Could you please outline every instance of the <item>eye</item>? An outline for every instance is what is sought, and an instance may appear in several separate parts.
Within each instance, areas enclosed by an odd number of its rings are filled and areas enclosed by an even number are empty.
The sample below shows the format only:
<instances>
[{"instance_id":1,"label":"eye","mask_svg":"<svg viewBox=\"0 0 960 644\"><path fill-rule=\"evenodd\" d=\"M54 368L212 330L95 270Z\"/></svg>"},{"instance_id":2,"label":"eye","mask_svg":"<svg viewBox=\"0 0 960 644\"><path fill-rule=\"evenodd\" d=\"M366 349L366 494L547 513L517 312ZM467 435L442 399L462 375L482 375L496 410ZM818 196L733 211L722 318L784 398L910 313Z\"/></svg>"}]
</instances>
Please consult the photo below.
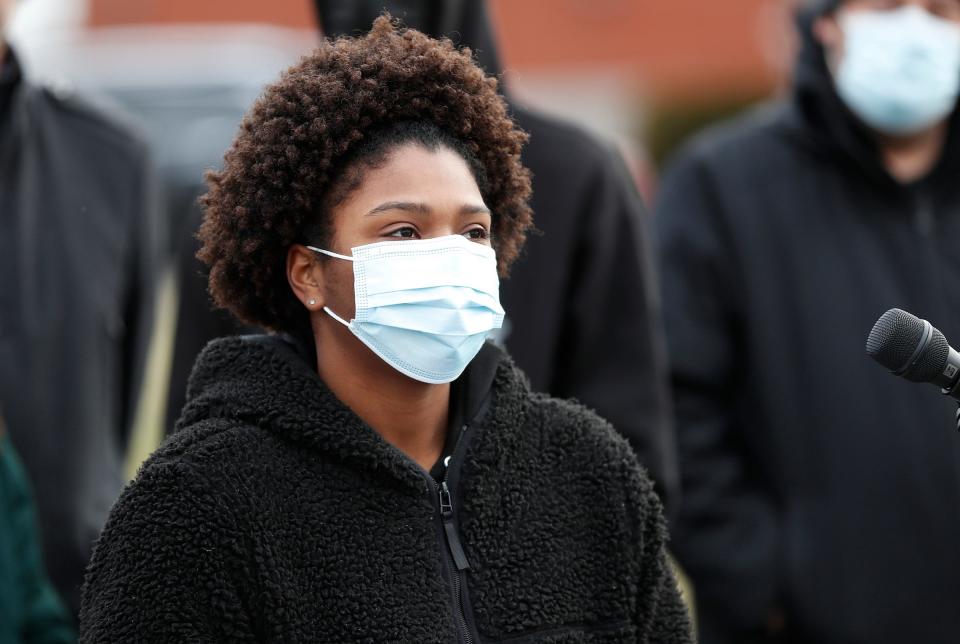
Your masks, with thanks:
<instances>
[{"instance_id":1,"label":"eye","mask_svg":"<svg viewBox=\"0 0 960 644\"><path fill-rule=\"evenodd\" d=\"M467 239L480 241L481 240L488 240L490 237L489 233L484 227L478 226L468 230L463 234Z\"/></svg>"},{"instance_id":2,"label":"eye","mask_svg":"<svg viewBox=\"0 0 960 644\"><path fill-rule=\"evenodd\" d=\"M395 238L406 239L412 239L419 238L419 234L416 229L410 226L404 226L388 232L386 236Z\"/></svg>"}]
</instances>

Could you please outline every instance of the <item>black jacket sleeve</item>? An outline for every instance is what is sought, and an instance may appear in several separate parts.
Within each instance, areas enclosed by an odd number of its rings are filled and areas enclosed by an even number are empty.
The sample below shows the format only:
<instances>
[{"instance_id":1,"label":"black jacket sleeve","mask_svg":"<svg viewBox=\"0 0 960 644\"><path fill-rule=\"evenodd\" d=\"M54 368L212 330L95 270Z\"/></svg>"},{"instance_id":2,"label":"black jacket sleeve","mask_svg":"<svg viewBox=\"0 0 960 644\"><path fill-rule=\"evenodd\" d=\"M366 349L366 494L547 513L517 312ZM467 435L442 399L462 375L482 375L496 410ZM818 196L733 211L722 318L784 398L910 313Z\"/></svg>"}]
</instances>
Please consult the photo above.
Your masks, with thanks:
<instances>
[{"instance_id":1,"label":"black jacket sleeve","mask_svg":"<svg viewBox=\"0 0 960 644\"><path fill-rule=\"evenodd\" d=\"M666 352L664 347L653 249L649 237L650 220L631 177L617 152L606 150L592 169L590 192L584 195L577 220L581 228L563 330L552 393L561 397L573 396L605 417L629 442L655 482L668 510L676 505L680 490L669 398Z\"/></svg>"},{"instance_id":2,"label":"black jacket sleeve","mask_svg":"<svg viewBox=\"0 0 960 644\"><path fill-rule=\"evenodd\" d=\"M636 607L636 622L639 642L681 644L694 642L688 609L681 598L679 585L667 557L667 532L660 499L634 464L628 471L626 489L628 508L632 508L631 517L633 521L633 543L637 549L640 574Z\"/></svg>"},{"instance_id":3,"label":"black jacket sleeve","mask_svg":"<svg viewBox=\"0 0 960 644\"><path fill-rule=\"evenodd\" d=\"M97 544L85 580L80 619L81 642L242 642L254 639L228 562L242 561L242 553L231 549L237 543L229 512L191 468L181 463L156 463L145 467L119 499Z\"/></svg>"},{"instance_id":4,"label":"black jacket sleeve","mask_svg":"<svg viewBox=\"0 0 960 644\"><path fill-rule=\"evenodd\" d=\"M742 294L738 287L736 251L724 222L729 221L707 163L689 154L668 170L663 183L655 218L658 233L665 326L669 351L683 497L681 510L673 527L674 551L694 582L701 620L716 620L747 628L761 625L775 600L778 541L778 523L774 503L765 493L747 454L742 448L736 410L743 375L739 358L742 341Z\"/></svg>"}]
</instances>

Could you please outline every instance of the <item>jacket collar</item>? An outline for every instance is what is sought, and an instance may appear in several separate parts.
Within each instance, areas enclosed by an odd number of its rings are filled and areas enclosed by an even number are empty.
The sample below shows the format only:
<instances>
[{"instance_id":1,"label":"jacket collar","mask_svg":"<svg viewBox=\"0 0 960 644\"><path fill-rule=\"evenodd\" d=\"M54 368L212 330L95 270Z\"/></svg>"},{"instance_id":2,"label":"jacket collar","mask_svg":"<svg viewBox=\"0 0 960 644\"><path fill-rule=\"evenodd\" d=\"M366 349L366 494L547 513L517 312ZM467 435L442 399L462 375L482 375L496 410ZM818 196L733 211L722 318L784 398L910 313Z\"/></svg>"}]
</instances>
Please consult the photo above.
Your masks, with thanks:
<instances>
[{"instance_id":1,"label":"jacket collar","mask_svg":"<svg viewBox=\"0 0 960 644\"><path fill-rule=\"evenodd\" d=\"M10 112L13 106L14 97L22 82L22 74L19 62L13 50L7 45L6 52L0 62L0 127L5 127L10 118Z\"/></svg>"},{"instance_id":2,"label":"jacket collar","mask_svg":"<svg viewBox=\"0 0 960 644\"><path fill-rule=\"evenodd\" d=\"M386 441L337 398L323 382L290 340L277 336L258 335L217 339L208 345L198 359L190 378L187 403L177 424L177 431L208 418L224 418L257 426L342 462L366 470L386 473L419 490L424 486L423 472L413 461ZM500 349L487 343L462 377L468 419L487 403L486 413L478 421L484 431L516 433L522 418L523 403L530 392L526 379ZM510 435L497 439L509 443Z\"/></svg>"}]
</instances>

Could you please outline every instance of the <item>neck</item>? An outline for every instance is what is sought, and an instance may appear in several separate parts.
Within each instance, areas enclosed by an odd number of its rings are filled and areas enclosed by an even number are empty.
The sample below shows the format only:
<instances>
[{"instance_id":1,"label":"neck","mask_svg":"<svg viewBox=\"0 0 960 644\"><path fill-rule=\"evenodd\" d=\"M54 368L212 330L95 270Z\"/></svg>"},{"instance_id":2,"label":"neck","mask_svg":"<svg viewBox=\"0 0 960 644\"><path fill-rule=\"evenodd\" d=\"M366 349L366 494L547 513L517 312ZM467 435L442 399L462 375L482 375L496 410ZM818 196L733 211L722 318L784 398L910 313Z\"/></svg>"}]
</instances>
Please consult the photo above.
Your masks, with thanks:
<instances>
[{"instance_id":1,"label":"neck","mask_svg":"<svg viewBox=\"0 0 960 644\"><path fill-rule=\"evenodd\" d=\"M442 454L447 429L450 393L450 384L428 384L411 379L392 368L364 345L348 330L332 320L324 320L316 324L314 329L318 374L334 395L387 441L420 465L424 470L429 471Z\"/></svg>"},{"instance_id":2,"label":"neck","mask_svg":"<svg viewBox=\"0 0 960 644\"><path fill-rule=\"evenodd\" d=\"M891 175L900 183L910 183L922 178L930 173L940 158L947 137L948 121L943 121L929 130L907 137L895 137L884 135L878 135L878 140L884 164Z\"/></svg>"}]
</instances>

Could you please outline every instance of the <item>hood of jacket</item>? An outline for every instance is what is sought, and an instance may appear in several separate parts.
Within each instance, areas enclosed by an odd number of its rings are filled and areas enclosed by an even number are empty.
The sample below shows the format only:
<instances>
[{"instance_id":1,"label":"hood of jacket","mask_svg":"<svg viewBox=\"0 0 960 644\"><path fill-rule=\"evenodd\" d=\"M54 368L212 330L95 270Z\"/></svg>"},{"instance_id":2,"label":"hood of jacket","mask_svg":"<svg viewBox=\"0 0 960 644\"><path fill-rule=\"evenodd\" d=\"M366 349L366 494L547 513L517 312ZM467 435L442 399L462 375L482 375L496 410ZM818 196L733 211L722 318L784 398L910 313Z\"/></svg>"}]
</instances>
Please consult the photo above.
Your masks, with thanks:
<instances>
[{"instance_id":1,"label":"hood of jacket","mask_svg":"<svg viewBox=\"0 0 960 644\"><path fill-rule=\"evenodd\" d=\"M885 168L873 135L846 107L836 90L832 74L827 64L824 48L816 38L813 31L816 20L842 3L837 0L821 0L808 3L797 12L796 21L801 43L793 75L793 104L795 108L791 121L795 132L803 144L814 147L816 152L840 159L857 171L865 173L873 182L890 185L896 183ZM956 109L951 117L950 128L943 155L926 180L941 188L951 185L960 168L960 111Z\"/></svg>"},{"instance_id":2,"label":"hood of jacket","mask_svg":"<svg viewBox=\"0 0 960 644\"><path fill-rule=\"evenodd\" d=\"M0 122L6 122L7 111L12 103L14 93L20 84L22 77L19 61L12 49L8 48L5 55L0 60Z\"/></svg>"},{"instance_id":3,"label":"hood of jacket","mask_svg":"<svg viewBox=\"0 0 960 644\"><path fill-rule=\"evenodd\" d=\"M324 35L333 38L365 32L369 30L375 18L385 11L401 21L404 25L436 38L449 37L458 47L470 47L478 64L489 74L497 76L502 72L498 51L485 0L314 0L317 17Z\"/></svg>"},{"instance_id":4,"label":"hood of jacket","mask_svg":"<svg viewBox=\"0 0 960 644\"><path fill-rule=\"evenodd\" d=\"M334 395L316 373L302 347L286 336L252 335L217 339L208 344L197 360L189 381L186 404L177 425L177 432L206 420L221 419L262 428L337 460L363 469L384 471L418 489L422 487L424 473L414 461L386 441ZM487 342L459 380L465 423L481 422L490 427L507 428L515 425L529 392L525 377L499 348Z\"/></svg>"}]
</instances>

